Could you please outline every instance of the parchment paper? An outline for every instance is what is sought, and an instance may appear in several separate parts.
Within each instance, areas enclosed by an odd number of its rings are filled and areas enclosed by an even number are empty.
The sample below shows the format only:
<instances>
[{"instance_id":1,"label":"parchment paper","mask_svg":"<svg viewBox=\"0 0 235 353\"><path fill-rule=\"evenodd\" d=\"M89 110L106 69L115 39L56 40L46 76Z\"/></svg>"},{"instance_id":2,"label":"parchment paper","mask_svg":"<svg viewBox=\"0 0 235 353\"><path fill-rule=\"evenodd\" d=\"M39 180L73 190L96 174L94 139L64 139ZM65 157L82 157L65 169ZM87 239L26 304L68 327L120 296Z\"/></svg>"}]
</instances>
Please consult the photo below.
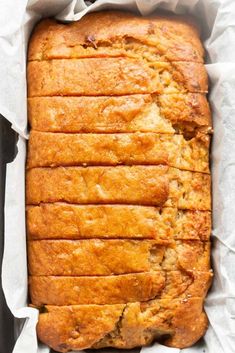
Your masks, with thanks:
<instances>
[{"instance_id":1,"label":"parchment paper","mask_svg":"<svg viewBox=\"0 0 235 353\"><path fill-rule=\"evenodd\" d=\"M38 347L35 328L38 314L37 310L27 307L27 273L26 256L24 186L25 152L27 132L26 99L26 79L25 74L27 42L33 26L41 17L55 16L66 21L79 20L85 13L99 9L116 8L128 8L146 15L160 8L170 10L176 13L191 13L197 17L203 30L204 45L207 51L207 69L209 74L211 86L209 97L213 113L214 133L212 148L213 206L213 246L212 257L215 276L212 288L206 301L206 310L210 323L209 328L203 340L192 348L182 350L169 348L156 344L152 347L142 349L141 353L231 353L235 351L235 0L112 0L108 1L100 0L89 6L82 0L71 1L67 0L54 1L46 0L7 0L1 2L0 27L0 113L12 123L12 127L21 135L18 141L18 153L14 161L7 168L5 207L5 249L2 272L3 287L8 305L15 317L22 319L16 328L16 334L20 334L13 353L49 353L49 348L42 346Z\"/></svg>"}]
</instances>

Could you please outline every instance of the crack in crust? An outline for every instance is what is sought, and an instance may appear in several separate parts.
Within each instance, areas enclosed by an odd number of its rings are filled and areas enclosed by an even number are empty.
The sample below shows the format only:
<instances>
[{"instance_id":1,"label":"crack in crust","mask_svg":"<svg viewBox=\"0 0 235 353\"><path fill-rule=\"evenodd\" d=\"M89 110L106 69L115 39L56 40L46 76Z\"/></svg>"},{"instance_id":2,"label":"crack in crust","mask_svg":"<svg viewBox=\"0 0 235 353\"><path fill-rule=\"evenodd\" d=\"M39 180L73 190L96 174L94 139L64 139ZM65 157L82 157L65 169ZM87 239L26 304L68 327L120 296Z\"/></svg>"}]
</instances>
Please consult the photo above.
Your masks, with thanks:
<instances>
[{"instance_id":1,"label":"crack in crust","mask_svg":"<svg viewBox=\"0 0 235 353\"><path fill-rule=\"evenodd\" d=\"M140 17L127 12L109 11L103 11L105 12L88 14L79 21L71 23L66 25L54 20L42 20L35 28L29 45L28 60L46 60L63 58L106 57L131 57L129 58L143 57L149 61L182 61L203 62L204 50L200 41L198 30L192 18L187 20L183 17L175 16L158 16Z\"/></svg>"},{"instance_id":2,"label":"crack in crust","mask_svg":"<svg viewBox=\"0 0 235 353\"><path fill-rule=\"evenodd\" d=\"M126 348L132 348L150 344L153 340L164 341L164 344L175 347L184 348L192 345L205 333L208 323L206 316L203 310L203 298L189 298L187 299L155 300L144 303L130 303L126 305L88 305L64 306L60 307L56 306L46 306L47 312L39 315L39 322L37 328L39 339L57 351L64 352L89 348L101 348L105 347Z\"/></svg>"}]
</instances>

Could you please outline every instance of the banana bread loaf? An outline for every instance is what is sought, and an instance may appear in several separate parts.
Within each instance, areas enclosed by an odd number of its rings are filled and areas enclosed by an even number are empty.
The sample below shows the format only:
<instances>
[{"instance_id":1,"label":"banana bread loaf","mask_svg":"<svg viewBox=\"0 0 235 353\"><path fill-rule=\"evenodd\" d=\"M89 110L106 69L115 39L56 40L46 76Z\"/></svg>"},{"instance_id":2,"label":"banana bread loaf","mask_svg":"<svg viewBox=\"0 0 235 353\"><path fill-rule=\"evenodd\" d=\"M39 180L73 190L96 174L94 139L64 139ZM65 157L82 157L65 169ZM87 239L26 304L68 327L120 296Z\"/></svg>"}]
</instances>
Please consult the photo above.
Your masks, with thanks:
<instances>
[{"instance_id":1,"label":"banana bread loaf","mask_svg":"<svg viewBox=\"0 0 235 353\"><path fill-rule=\"evenodd\" d=\"M39 309L38 338L58 352L109 347L129 349L159 341L168 346L180 348L191 346L204 334L208 323L203 308L203 302L211 283L210 254L211 204L209 157L210 135L212 131L209 105L206 98L208 83L204 62L204 52L197 27L192 18L186 19L180 16L156 16L142 17L128 12L104 11L86 15L80 21L66 24L50 19L43 20L36 26L30 41L28 53L28 114L31 130L29 139L26 172L26 210L30 305Z\"/></svg>"}]
</instances>

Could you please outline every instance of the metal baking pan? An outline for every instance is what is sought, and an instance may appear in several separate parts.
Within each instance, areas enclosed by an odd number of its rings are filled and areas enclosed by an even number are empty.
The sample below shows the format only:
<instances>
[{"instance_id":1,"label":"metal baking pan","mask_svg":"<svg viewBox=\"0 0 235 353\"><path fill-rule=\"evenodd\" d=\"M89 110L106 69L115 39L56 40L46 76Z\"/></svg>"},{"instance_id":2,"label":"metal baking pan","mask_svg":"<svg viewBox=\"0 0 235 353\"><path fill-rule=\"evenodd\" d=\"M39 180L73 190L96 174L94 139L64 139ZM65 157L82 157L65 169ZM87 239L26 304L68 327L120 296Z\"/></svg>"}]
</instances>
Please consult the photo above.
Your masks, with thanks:
<instances>
[{"instance_id":1,"label":"metal baking pan","mask_svg":"<svg viewBox=\"0 0 235 353\"><path fill-rule=\"evenodd\" d=\"M4 247L4 200L5 190L6 168L7 163L12 162L17 152L16 150L17 134L11 129L11 125L5 118L0 115L0 265L2 269L2 262ZM2 279L0 285L0 353L12 353L15 342L14 335L14 319L12 314L7 306L3 292L2 285Z\"/></svg>"}]
</instances>

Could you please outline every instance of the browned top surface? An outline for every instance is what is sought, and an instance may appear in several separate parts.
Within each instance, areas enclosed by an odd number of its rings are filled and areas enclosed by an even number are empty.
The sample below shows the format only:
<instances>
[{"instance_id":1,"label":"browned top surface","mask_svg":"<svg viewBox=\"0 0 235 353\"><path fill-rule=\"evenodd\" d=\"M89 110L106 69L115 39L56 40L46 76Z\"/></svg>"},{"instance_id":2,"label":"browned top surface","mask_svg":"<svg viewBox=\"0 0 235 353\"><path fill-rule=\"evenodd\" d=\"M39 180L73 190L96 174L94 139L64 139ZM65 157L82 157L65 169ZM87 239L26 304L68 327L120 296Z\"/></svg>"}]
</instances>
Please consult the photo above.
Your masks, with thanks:
<instances>
[{"instance_id":1,"label":"browned top surface","mask_svg":"<svg viewBox=\"0 0 235 353\"><path fill-rule=\"evenodd\" d=\"M145 55L150 60L151 58L161 61L173 61L184 60L189 61L202 62L204 51L199 38L198 30L192 18L188 17L172 16L157 16L141 17L127 12L109 11L88 14L79 21L67 24L63 24L53 20L43 20L36 26L30 41L28 57L29 60L43 60L56 58L118 56L127 56L132 57L143 53L141 48L145 49ZM146 55L146 48L149 52L149 56Z\"/></svg>"}]
</instances>

